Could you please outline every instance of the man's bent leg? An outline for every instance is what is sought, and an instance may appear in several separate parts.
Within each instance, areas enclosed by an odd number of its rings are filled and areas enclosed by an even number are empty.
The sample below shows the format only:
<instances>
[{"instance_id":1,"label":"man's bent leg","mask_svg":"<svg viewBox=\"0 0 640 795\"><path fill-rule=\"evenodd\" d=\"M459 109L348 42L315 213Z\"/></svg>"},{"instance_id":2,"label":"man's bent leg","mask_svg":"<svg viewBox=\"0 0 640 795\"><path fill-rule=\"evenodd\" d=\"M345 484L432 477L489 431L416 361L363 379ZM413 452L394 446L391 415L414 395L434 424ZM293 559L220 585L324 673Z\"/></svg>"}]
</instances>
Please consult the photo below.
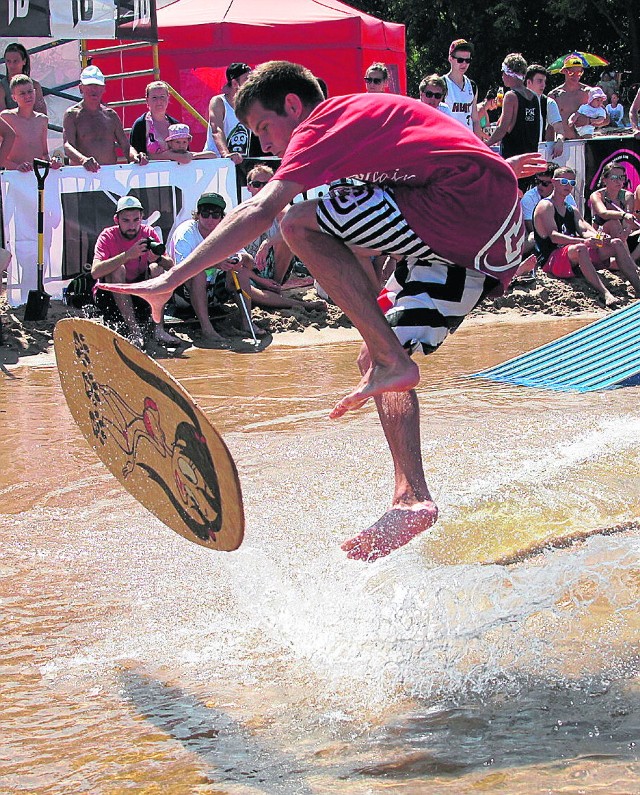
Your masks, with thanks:
<instances>
[{"instance_id":1,"label":"man's bent leg","mask_svg":"<svg viewBox=\"0 0 640 795\"><path fill-rule=\"evenodd\" d=\"M345 243L321 230L316 219L317 200L292 205L283 220L281 230L290 248L304 263L323 288L356 326L372 355L372 364L356 388L338 403L330 415L333 419L339 417L349 410L360 407L366 400L386 392L402 392L412 388L419 382L419 372L389 326L377 304L377 291L368 275Z\"/></svg>"},{"instance_id":2,"label":"man's bent leg","mask_svg":"<svg viewBox=\"0 0 640 795\"><path fill-rule=\"evenodd\" d=\"M417 535L430 528L437 520L438 510L430 495L425 479L421 453L418 398L414 389L403 393L386 393L375 398L378 413L393 460L395 483L391 508L374 524L341 546L349 558L373 561L408 543ZM365 373L371 367L367 349L364 345L358 362L361 372Z\"/></svg>"}]
</instances>

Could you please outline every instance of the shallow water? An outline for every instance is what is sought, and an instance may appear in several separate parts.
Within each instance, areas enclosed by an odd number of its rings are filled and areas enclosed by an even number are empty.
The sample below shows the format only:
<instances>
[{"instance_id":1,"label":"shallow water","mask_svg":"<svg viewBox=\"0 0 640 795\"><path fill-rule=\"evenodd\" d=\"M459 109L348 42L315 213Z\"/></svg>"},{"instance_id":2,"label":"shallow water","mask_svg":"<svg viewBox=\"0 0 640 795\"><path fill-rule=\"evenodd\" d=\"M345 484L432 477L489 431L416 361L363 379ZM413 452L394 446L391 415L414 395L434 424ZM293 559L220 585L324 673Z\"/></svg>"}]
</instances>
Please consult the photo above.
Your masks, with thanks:
<instances>
[{"instance_id":1,"label":"shallow water","mask_svg":"<svg viewBox=\"0 0 640 795\"><path fill-rule=\"evenodd\" d=\"M422 362L421 402L424 461L442 516L432 533L373 565L347 561L338 545L383 513L390 495L391 469L382 435L370 407L335 423L326 412L355 379L356 345L268 351L255 355L203 350L164 363L206 410L235 456L244 490L247 525L246 541L236 553L216 553L190 544L165 528L121 489L81 438L66 408L54 369L20 369L0 382L1 451L0 585L3 625L1 640L0 792L13 793L388 793L639 793L639 533L604 536L509 567L479 564L537 538L612 525L640 517L638 387L588 395L549 393L460 378L578 327L575 322L463 327L440 352Z\"/></svg>"}]
</instances>

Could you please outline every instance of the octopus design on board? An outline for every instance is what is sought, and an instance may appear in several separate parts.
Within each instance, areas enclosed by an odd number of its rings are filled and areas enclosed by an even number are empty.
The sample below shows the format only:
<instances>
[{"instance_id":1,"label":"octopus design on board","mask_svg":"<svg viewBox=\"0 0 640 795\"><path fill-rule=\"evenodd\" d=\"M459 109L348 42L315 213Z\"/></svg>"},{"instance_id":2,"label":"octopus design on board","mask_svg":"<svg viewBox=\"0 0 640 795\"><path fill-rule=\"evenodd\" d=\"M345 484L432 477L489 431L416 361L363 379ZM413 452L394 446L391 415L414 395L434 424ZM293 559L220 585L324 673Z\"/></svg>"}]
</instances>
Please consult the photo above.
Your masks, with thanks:
<instances>
[{"instance_id":1,"label":"octopus design on board","mask_svg":"<svg viewBox=\"0 0 640 795\"><path fill-rule=\"evenodd\" d=\"M142 399L140 409L135 408L111 385L97 380L91 368L91 351L84 335L74 331L74 351L81 366L85 393L91 405L88 413L97 445L106 446L112 441L126 455L126 461L122 469L123 479L127 479L136 467L142 469L162 490L182 520L199 539L213 542L222 525L222 509L219 485L214 463L196 413L188 400L168 382L164 381L129 358L116 338L113 343L116 354L127 368L149 386L161 393L181 409L188 419L177 424L173 438L170 442L163 426L161 412L156 401L148 394Z\"/></svg>"}]
</instances>

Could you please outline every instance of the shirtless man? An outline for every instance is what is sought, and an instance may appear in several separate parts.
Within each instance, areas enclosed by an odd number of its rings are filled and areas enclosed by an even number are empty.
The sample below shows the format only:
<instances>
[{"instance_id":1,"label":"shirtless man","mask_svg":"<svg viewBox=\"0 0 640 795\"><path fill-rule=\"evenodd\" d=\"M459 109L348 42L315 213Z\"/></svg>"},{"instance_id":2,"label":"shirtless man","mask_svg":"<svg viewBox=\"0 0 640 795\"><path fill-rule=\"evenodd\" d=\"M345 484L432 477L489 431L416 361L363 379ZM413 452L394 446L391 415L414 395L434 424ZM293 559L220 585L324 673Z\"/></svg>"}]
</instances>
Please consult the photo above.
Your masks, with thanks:
<instances>
[{"instance_id":1,"label":"shirtless man","mask_svg":"<svg viewBox=\"0 0 640 795\"><path fill-rule=\"evenodd\" d=\"M146 154L138 152L131 146L120 119L114 110L102 104L102 99L105 89L105 77L96 66L88 66L81 72L80 85L81 101L66 110L63 117L63 130L64 150L72 165L81 165L90 172L97 172L101 165L113 165L117 163L117 147L121 149L128 161L143 165L148 162Z\"/></svg>"},{"instance_id":2,"label":"shirtless man","mask_svg":"<svg viewBox=\"0 0 640 795\"><path fill-rule=\"evenodd\" d=\"M251 71L251 67L243 63L231 63L226 70L227 82L221 94L214 96L209 102L209 123L205 151L215 152L220 157L231 159L236 165L241 163L249 148L249 134L247 129L237 118L235 112L235 99L238 91L248 77Z\"/></svg>"},{"instance_id":3,"label":"shirtless man","mask_svg":"<svg viewBox=\"0 0 640 795\"><path fill-rule=\"evenodd\" d=\"M20 74L12 78L10 85L12 98L16 104L16 108L2 111L0 116L16 133L15 141L5 163L5 168L24 172L33 171L33 159L49 160L47 138L48 120L47 115L34 111L36 94L32 79L28 75ZM60 168L62 164L60 158L54 157L50 160L52 168Z\"/></svg>"},{"instance_id":4,"label":"shirtless man","mask_svg":"<svg viewBox=\"0 0 640 795\"><path fill-rule=\"evenodd\" d=\"M421 376L409 355L412 350L434 351L490 291L502 292L517 270L524 236L516 179L510 166L461 124L415 99L393 94L354 94L325 100L314 76L300 65L277 61L263 64L255 69L237 96L237 114L259 138L262 150L283 159L274 177L251 199L238 205L190 256L158 279L138 285L102 285L111 292L136 294L148 300L155 319L175 287L254 240L297 195L313 186L353 176L365 184L337 188L320 198L292 204L281 223L285 241L361 332L364 343L358 362L362 376L359 386L336 404L330 415L334 419L374 398L394 462L395 486L391 507L376 523L342 545L351 559L374 560L402 546L434 524L439 513L426 484L420 450L418 399L414 390ZM370 257L382 253L396 255L400 261L381 296ZM528 156L532 174L544 168L543 157Z\"/></svg>"},{"instance_id":5,"label":"shirtless man","mask_svg":"<svg viewBox=\"0 0 640 795\"><path fill-rule=\"evenodd\" d=\"M588 101L588 86L580 81L584 72L584 68L581 59L575 56L570 56L565 59L561 71L566 81L560 86L550 91L548 96L556 102L560 111L563 123L565 139L574 139L579 138L574 126L569 123L569 117L577 111L580 106Z\"/></svg>"}]
</instances>

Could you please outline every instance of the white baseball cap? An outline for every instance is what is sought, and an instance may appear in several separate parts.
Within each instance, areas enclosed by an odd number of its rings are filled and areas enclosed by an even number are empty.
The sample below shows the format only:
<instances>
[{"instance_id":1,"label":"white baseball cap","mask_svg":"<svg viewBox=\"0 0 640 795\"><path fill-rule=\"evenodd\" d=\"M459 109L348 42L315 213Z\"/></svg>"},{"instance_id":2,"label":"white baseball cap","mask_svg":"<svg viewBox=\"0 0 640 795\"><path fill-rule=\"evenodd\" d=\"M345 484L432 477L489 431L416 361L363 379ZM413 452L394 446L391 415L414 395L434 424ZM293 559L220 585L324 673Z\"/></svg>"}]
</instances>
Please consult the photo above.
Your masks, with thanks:
<instances>
[{"instance_id":1,"label":"white baseball cap","mask_svg":"<svg viewBox=\"0 0 640 795\"><path fill-rule=\"evenodd\" d=\"M92 84L104 86L105 84L105 77L98 67L92 65L88 66L81 72L80 81L82 85L88 85Z\"/></svg>"},{"instance_id":2,"label":"white baseball cap","mask_svg":"<svg viewBox=\"0 0 640 795\"><path fill-rule=\"evenodd\" d=\"M132 195L128 195L120 198L117 203L115 214L122 212L120 211L135 209L143 211L143 207L139 199Z\"/></svg>"}]
</instances>

